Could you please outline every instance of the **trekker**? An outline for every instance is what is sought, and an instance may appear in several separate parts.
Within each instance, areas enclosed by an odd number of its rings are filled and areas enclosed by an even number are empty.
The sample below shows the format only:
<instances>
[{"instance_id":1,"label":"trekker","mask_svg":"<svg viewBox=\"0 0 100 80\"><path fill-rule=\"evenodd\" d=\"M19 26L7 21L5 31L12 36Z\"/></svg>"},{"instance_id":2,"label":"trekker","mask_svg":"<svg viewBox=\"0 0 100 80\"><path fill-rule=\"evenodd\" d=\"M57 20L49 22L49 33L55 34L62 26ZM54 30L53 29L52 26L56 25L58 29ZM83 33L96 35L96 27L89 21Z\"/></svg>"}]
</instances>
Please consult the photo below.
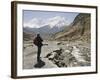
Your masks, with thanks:
<instances>
[{"instance_id":1,"label":"trekker","mask_svg":"<svg viewBox=\"0 0 100 80\"><path fill-rule=\"evenodd\" d=\"M43 45L43 43L42 45L43 40L40 36L40 34L37 34L37 37L33 40L35 45L36 45L38 49L37 54L37 62L41 61L40 60L41 49Z\"/></svg>"}]
</instances>

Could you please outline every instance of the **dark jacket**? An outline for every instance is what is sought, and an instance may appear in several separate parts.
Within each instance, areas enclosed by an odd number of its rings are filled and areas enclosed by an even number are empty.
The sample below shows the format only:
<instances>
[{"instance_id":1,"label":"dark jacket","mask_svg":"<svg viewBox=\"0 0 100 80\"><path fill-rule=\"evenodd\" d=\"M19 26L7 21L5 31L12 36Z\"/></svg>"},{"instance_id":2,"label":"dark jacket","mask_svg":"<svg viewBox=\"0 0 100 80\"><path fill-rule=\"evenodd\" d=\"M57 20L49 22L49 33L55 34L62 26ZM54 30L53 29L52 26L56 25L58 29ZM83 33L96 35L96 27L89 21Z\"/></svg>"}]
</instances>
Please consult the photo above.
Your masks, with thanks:
<instances>
[{"instance_id":1,"label":"dark jacket","mask_svg":"<svg viewBox=\"0 0 100 80\"><path fill-rule=\"evenodd\" d=\"M43 39L39 36L38 36L34 39L34 43L36 46L40 46L39 47L43 45L43 43L42 45Z\"/></svg>"}]
</instances>

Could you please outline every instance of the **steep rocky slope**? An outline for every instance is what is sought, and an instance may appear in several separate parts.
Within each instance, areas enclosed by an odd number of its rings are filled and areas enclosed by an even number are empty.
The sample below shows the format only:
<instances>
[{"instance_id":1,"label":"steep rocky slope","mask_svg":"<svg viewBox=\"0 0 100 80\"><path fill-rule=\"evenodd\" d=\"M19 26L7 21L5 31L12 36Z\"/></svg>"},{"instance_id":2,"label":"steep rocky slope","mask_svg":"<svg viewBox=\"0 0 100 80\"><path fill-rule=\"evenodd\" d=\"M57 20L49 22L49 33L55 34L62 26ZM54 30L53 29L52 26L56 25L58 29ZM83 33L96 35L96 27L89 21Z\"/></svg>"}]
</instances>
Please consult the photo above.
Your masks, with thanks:
<instances>
[{"instance_id":1,"label":"steep rocky slope","mask_svg":"<svg viewBox=\"0 0 100 80\"><path fill-rule=\"evenodd\" d=\"M76 17L72 23L73 24L71 24L65 28L65 29L60 32L56 33L54 36L55 40L65 40L72 41L79 40L87 42L90 42L91 36L91 34L90 27L91 29L90 25L91 27L90 22L91 24L90 18L90 14L84 13L80 13L80 14L76 16Z\"/></svg>"}]
</instances>

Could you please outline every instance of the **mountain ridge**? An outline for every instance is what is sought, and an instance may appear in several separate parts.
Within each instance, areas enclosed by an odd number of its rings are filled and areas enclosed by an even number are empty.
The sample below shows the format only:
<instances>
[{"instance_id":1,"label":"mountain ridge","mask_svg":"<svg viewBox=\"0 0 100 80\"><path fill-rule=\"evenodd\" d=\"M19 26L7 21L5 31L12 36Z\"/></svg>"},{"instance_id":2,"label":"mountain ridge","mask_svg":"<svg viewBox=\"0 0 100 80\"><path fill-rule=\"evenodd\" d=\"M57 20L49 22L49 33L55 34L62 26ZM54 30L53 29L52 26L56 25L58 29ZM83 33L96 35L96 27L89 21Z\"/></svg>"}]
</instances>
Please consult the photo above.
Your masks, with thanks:
<instances>
[{"instance_id":1,"label":"mountain ridge","mask_svg":"<svg viewBox=\"0 0 100 80\"><path fill-rule=\"evenodd\" d=\"M51 18L43 20L42 20L34 18L30 21L26 23L24 23L24 29L25 27L34 28L41 28L48 25L50 28L57 27L59 28L63 26L68 24L67 20L63 17L59 16L56 16Z\"/></svg>"},{"instance_id":2,"label":"mountain ridge","mask_svg":"<svg viewBox=\"0 0 100 80\"><path fill-rule=\"evenodd\" d=\"M90 14L84 13L80 13L80 14L76 16L76 17L72 23L72 24L68 26L70 27L67 27L61 32L56 33L54 36L55 40L74 40L72 41L76 40L80 40L90 42L90 40L91 36L90 38L91 33L89 32L91 32L90 29Z\"/></svg>"}]
</instances>

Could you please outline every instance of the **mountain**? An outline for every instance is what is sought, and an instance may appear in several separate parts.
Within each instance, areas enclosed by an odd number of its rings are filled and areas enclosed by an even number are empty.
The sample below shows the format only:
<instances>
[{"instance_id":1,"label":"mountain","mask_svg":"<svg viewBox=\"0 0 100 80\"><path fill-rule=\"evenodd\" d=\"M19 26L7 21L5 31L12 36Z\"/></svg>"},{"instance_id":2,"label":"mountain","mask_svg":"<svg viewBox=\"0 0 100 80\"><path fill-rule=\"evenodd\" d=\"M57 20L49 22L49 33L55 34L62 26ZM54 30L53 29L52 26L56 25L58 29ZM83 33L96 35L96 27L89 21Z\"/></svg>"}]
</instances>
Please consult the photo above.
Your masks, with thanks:
<instances>
[{"instance_id":1,"label":"mountain","mask_svg":"<svg viewBox=\"0 0 100 80\"><path fill-rule=\"evenodd\" d=\"M66 25L68 25L67 20L64 17L61 17L61 16L56 16L48 19L44 21L42 21L39 19L39 22L38 21L37 19L32 19L32 21L30 21L31 22L24 25L25 27L23 29L24 32L29 33L31 32L31 33L34 32L35 34L38 34L38 33L41 34L42 37L46 39L48 39L49 38L50 39L52 34L52 35L60 31L63 30ZM40 22L40 23L39 22ZM32 27L33 26L33 27Z\"/></svg>"},{"instance_id":2,"label":"mountain","mask_svg":"<svg viewBox=\"0 0 100 80\"><path fill-rule=\"evenodd\" d=\"M53 36L55 39L56 40L73 40L71 41L80 40L90 42L91 36L91 32L90 28L91 30L90 25L91 27L90 22L91 24L90 19L90 14L84 13L79 13L81 14L77 15L73 22L72 22L69 26L65 27L65 29L57 33Z\"/></svg>"},{"instance_id":3,"label":"mountain","mask_svg":"<svg viewBox=\"0 0 100 80\"><path fill-rule=\"evenodd\" d=\"M60 16L56 16L47 20L46 25L49 25L50 28L55 28L53 27L62 28L62 26L68 25L68 24L67 20L63 17Z\"/></svg>"},{"instance_id":4,"label":"mountain","mask_svg":"<svg viewBox=\"0 0 100 80\"><path fill-rule=\"evenodd\" d=\"M34 30L31 30L31 29L27 27L28 28L23 28L23 39L26 40L30 40L35 39L33 38L37 35L32 31Z\"/></svg>"},{"instance_id":5,"label":"mountain","mask_svg":"<svg viewBox=\"0 0 100 80\"><path fill-rule=\"evenodd\" d=\"M25 23L24 21L24 27L35 28L41 28L48 25L50 28L57 27L59 28L65 25L68 25L69 24L67 20L63 17L59 16L55 16L50 18L44 19L34 18L31 20Z\"/></svg>"},{"instance_id":6,"label":"mountain","mask_svg":"<svg viewBox=\"0 0 100 80\"><path fill-rule=\"evenodd\" d=\"M36 28L38 29L34 28L33 31L37 33L38 32L42 34L45 34L43 33L48 34L55 34L55 33L60 31L64 29L64 26L60 27L56 26L56 25L51 28L50 25L46 25L40 28Z\"/></svg>"}]
</instances>

